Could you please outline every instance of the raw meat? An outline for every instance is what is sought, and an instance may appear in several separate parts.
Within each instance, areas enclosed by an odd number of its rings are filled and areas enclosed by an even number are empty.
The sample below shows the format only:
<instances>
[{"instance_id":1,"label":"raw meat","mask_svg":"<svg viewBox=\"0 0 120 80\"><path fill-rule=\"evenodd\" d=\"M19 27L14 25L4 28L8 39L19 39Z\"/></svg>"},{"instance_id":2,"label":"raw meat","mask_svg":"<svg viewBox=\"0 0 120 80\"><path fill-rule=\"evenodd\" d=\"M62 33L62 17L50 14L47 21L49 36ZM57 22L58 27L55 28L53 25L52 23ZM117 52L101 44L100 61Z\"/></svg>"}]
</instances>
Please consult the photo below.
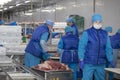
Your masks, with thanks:
<instances>
[{"instance_id":1,"label":"raw meat","mask_svg":"<svg viewBox=\"0 0 120 80\"><path fill-rule=\"evenodd\" d=\"M64 70L69 70L68 66L62 63L51 60L47 60L49 61L45 61L44 63L38 65L36 68L40 70L59 70L57 71L61 70L59 71Z\"/></svg>"}]
</instances>

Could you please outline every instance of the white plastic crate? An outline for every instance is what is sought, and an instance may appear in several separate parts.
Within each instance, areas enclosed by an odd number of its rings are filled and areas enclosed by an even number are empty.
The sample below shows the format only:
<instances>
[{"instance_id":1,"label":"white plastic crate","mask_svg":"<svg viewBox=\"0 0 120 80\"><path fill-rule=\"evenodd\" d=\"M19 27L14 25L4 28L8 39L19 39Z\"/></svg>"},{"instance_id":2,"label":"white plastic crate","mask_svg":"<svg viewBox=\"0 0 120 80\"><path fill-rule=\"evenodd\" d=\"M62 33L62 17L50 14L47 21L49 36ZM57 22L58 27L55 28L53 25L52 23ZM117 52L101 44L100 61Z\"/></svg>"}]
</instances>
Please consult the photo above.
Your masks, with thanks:
<instances>
[{"instance_id":1,"label":"white plastic crate","mask_svg":"<svg viewBox=\"0 0 120 80\"><path fill-rule=\"evenodd\" d=\"M0 57L2 55L6 55L6 48L4 47L0 47Z\"/></svg>"},{"instance_id":2,"label":"white plastic crate","mask_svg":"<svg viewBox=\"0 0 120 80\"><path fill-rule=\"evenodd\" d=\"M5 46L7 50L7 52L17 52L15 51L20 52L24 52L24 51L26 47L26 45L7 45Z\"/></svg>"},{"instance_id":3,"label":"white plastic crate","mask_svg":"<svg viewBox=\"0 0 120 80\"><path fill-rule=\"evenodd\" d=\"M14 51L23 51L23 47L21 50L21 47L16 48L15 45L19 46L22 42L22 34L21 36L22 31L22 27L20 26L0 26L0 44L4 45L6 49L6 52L11 51L11 52ZM12 45L14 47L11 47ZM3 51L0 52L3 53ZM10 47L8 47L9 45Z\"/></svg>"}]
</instances>

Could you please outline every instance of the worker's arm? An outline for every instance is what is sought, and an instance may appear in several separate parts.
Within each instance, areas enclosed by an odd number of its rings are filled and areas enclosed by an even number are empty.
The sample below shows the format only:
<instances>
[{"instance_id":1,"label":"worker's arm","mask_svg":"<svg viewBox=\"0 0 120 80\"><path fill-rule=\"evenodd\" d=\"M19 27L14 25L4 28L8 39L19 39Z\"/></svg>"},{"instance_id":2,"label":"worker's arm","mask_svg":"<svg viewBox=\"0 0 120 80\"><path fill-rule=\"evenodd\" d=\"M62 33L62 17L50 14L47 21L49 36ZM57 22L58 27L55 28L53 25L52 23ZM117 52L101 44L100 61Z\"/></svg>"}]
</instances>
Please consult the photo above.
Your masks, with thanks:
<instances>
[{"instance_id":1,"label":"worker's arm","mask_svg":"<svg viewBox=\"0 0 120 80\"><path fill-rule=\"evenodd\" d=\"M49 33L48 32L44 33L41 37L40 44L42 48L43 56L42 56L44 60L47 60L51 57L49 56L53 56L51 54L47 53L47 42L49 35Z\"/></svg>"},{"instance_id":2,"label":"worker's arm","mask_svg":"<svg viewBox=\"0 0 120 80\"><path fill-rule=\"evenodd\" d=\"M58 44L58 49L57 50L59 54L62 54L63 52L63 40L61 38Z\"/></svg>"},{"instance_id":3,"label":"worker's arm","mask_svg":"<svg viewBox=\"0 0 120 80\"><path fill-rule=\"evenodd\" d=\"M88 40L88 35L86 31L84 32L83 33L80 39L79 43L78 52L79 58L82 62L84 59L84 55L87 44Z\"/></svg>"},{"instance_id":4,"label":"worker's arm","mask_svg":"<svg viewBox=\"0 0 120 80\"><path fill-rule=\"evenodd\" d=\"M42 48L43 52L47 52L47 41L49 34L50 33L46 32L41 36L40 44Z\"/></svg>"},{"instance_id":5,"label":"worker's arm","mask_svg":"<svg viewBox=\"0 0 120 80\"><path fill-rule=\"evenodd\" d=\"M111 44L110 39L111 38L107 37L107 41L106 48L106 55L107 59L109 62L113 61L113 57Z\"/></svg>"},{"instance_id":6,"label":"worker's arm","mask_svg":"<svg viewBox=\"0 0 120 80\"><path fill-rule=\"evenodd\" d=\"M78 38L79 36L79 34L77 26L73 27L73 34L77 36Z\"/></svg>"}]
</instances>

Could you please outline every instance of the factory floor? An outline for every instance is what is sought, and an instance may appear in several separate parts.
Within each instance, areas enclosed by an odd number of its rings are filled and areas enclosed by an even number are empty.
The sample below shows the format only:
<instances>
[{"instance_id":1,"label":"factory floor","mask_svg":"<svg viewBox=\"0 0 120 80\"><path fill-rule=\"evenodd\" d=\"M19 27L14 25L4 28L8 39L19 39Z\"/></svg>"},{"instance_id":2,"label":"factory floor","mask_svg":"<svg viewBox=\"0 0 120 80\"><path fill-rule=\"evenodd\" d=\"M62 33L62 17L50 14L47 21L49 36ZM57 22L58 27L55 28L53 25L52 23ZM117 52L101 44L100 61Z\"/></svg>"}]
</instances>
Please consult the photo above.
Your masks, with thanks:
<instances>
[{"instance_id":1,"label":"factory floor","mask_svg":"<svg viewBox=\"0 0 120 80\"><path fill-rule=\"evenodd\" d=\"M7 78L5 74L6 73L0 72L0 80L7 80Z\"/></svg>"}]
</instances>

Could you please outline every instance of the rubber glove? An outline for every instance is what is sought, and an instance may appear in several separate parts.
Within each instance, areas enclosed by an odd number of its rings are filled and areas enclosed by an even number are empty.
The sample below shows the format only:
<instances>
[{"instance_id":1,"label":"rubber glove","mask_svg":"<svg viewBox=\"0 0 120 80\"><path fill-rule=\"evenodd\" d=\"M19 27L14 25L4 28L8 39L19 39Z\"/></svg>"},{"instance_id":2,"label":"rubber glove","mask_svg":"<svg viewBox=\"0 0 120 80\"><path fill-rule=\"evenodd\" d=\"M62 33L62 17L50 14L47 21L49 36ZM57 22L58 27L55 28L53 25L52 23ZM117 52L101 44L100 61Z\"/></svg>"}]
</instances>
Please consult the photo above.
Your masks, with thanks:
<instances>
[{"instance_id":1,"label":"rubber glove","mask_svg":"<svg viewBox=\"0 0 120 80\"><path fill-rule=\"evenodd\" d=\"M52 55L48 53L44 53L42 57L43 57L44 60L48 60Z\"/></svg>"},{"instance_id":2,"label":"rubber glove","mask_svg":"<svg viewBox=\"0 0 120 80\"><path fill-rule=\"evenodd\" d=\"M80 65L79 63L80 69L83 69L84 65L84 61L80 61Z\"/></svg>"},{"instance_id":3,"label":"rubber glove","mask_svg":"<svg viewBox=\"0 0 120 80\"><path fill-rule=\"evenodd\" d=\"M110 66L113 68L115 68L115 64L112 60L110 63Z\"/></svg>"}]
</instances>

